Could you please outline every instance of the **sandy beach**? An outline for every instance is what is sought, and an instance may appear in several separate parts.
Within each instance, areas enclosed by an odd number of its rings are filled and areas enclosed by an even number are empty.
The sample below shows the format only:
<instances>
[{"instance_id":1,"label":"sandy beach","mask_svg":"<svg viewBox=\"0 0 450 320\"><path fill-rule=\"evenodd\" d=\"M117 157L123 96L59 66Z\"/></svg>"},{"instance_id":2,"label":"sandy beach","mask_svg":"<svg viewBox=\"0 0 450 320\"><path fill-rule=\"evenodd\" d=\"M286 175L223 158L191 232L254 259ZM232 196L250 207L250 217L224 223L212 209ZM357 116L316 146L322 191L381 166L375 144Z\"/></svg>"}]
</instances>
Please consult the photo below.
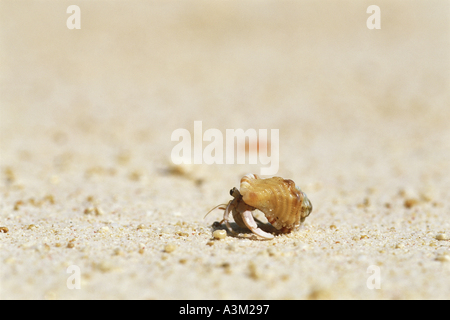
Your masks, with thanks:
<instances>
[{"instance_id":1,"label":"sandy beach","mask_svg":"<svg viewBox=\"0 0 450 320\"><path fill-rule=\"evenodd\" d=\"M0 299L450 299L450 1L378 1L382 29L369 29L367 8L375 3L362 1L76 1L81 17L80 29L68 29L67 1L0 1ZM270 147L277 145L278 169L274 175L293 180L308 195L314 209L299 229L266 241L232 223L238 232L216 240L212 231L226 229L215 222L222 221L223 211L218 208L205 217L210 208L231 201L230 191L246 173L260 174L266 163L249 164L249 156L256 151L249 147L245 164L188 164L176 165L171 155L178 142L172 140L173 131L185 128L196 142L195 120L202 123L201 135L212 128L226 137L227 129L278 129L278 142L269 133ZM263 212L255 211L255 217L266 222ZM211 143L203 139L202 151Z\"/></svg>"}]
</instances>

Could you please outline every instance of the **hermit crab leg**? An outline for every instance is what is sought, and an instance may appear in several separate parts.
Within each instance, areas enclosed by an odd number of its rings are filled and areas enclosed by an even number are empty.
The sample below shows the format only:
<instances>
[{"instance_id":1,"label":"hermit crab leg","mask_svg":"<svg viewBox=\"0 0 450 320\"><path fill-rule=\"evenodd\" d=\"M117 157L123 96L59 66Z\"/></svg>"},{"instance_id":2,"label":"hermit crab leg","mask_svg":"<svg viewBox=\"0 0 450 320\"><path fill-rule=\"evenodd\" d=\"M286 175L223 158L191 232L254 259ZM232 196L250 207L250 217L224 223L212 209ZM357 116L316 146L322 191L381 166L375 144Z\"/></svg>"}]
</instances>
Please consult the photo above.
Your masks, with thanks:
<instances>
[{"instance_id":1,"label":"hermit crab leg","mask_svg":"<svg viewBox=\"0 0 450 320\"><path fill-rule=\"evenodd\" d=\"M229 204L222 204L218 205L213 208L206 214L204 218L206 218L207 215L214 210L218 208L218 209L225 210L224 214L223 219L224 220L220 221L220 224L225 223L227 227L227 228L231 233L235 233L235 232L231 227L229 223L229 216L230 212L234 206L233 201L234 200L231 200L227 203Z\"/></svg>"},{"instance_id":2,"label":"hermit crab leg","mask_svg":"<svg viewBox=\"0 0 450 320\"><path fill-rule=\"evenodd\" d=\"M265 232L257 226L257 225L252 214L252 211L248 210L247 210L240 214L241 215L246 226L255 234L266 239L273 239L274 237L272 234Z\"/></svg>"},{"instance_id":3,"label":"hermit crab leg","mask_svg":"<svg viewBox=\"0 0 450 320\"><path fill-rule=\"evenodd\" d=\"M231 227L229 223L229 215L231 210L232 204L233 206L235 205L231 203L234 201L232 200L230 200L225 210L224 214L223 219L220 223L225 223L227 228L230 232L234 234L235 232Z\"/></svg>"}]
</instances>

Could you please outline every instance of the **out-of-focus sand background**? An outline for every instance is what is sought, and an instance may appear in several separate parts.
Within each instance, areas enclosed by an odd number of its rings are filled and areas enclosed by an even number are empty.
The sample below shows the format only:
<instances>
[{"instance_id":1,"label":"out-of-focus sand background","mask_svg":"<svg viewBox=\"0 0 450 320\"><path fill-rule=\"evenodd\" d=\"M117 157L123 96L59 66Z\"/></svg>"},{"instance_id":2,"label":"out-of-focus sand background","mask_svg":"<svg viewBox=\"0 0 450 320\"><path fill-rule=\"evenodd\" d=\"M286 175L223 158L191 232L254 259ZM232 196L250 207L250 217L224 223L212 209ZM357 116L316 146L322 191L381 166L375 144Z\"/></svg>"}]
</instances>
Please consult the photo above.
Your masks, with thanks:
<instances>
[{"instance_id":1,"label":"out-of-focus sand background","mask_svg":"<svg viewBox=\"0 0 450 320\"><path fill-rule=\"evenodd\" d=\"M450 1L76 1L81 10L81 30L69 30L66 26L68 1L4 1L0 3L0 200L0 227L8 227L8 233L0 233L0 299L52 299L109 298L180 299L263 298L271 299L372 298L377 299L450 298L450 241L435 239L440 234L450 235ZM230 200L229 192L247 172L260 173L260 165L202 165L176 167L170 160L173 130L184 127L193 133L194 120L201 120L205 129L280 129L280 168L277 175L294 180L310 197L315 209L299 231L263 242L244 232L241 236L212 241L212 223L221 219L220 209L203 218L208 209ZM368 30L366 8L374 3L381 8L381 30ZM67 287L69 265L80 267L81 289ZM368 289L370 265L379 268L381 289ZM174 252L164 252L168 243L175 247Z\"/></svg>"}]
</instances>

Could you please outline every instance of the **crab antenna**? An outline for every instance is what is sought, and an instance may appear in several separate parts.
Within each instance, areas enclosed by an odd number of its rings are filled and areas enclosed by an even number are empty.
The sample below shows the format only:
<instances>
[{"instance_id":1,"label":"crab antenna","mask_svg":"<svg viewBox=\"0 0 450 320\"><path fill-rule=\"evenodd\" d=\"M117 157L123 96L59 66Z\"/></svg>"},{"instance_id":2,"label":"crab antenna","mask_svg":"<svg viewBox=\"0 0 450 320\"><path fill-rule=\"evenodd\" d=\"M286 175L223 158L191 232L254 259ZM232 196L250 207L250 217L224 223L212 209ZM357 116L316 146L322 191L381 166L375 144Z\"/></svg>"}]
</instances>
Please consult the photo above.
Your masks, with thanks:
<instances>
[{"instance_id":1,"label":"crab antenna","mask_svg":"<svg viewBox=\"0 0 450 320\"><path fill-rule=\"evenodd\" d=\"M214 207L209 211L208 212L204 217L205 219L207 215L211 212L217 208L222 209L220 210L225 210L227 205L228 204L220 204ZM226 207L221 207L221 206L225 206Z\"/></svg>"}]
</instances>

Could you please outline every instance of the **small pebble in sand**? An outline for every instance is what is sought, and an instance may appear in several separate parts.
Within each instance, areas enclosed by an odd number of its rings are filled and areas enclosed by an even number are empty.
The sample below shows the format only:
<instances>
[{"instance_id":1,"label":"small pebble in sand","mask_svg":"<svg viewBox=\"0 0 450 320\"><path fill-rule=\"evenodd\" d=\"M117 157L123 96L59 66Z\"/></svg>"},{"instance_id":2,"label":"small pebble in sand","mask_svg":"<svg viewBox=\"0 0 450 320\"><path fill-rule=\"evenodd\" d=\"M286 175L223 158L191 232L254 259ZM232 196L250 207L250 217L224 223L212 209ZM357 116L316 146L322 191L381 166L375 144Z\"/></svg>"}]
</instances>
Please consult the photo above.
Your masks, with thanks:
<instances>
[{"instance_id":1,"label":"small pebble in sand","mask_svg":"<svg viewBox=\"0 0 450 320\"><path fill-rule=\"evenodd\" d=\"M174 251L177 247L175 244L170 243L168 244L164 247L164 251L168 253L170 253Z\"/></svg>"},{"instance_id":2,"label":"small pebble in sand","mask_svg":"<svg viewBox=\"0 0 450 320\"><path fill-rule=\"evenodd\" d=\"M450 254L444 253L445 254L441 254L436 257L436 260L442 262L450 262Z\"/></svg>"},{"instance_id":3,"label":"small pebble in sand","mask_svg":"<svg viewBox=\"0 0 450 320\"><path fill-rule=\"evenodd\" d=\"M231 266L229 262L225 262L221 264L220 267L222 267L224 271L226 274L230 274L232 273Z\"/></svg>"},{"instance_id":4,"label":"small pebble in sand","mask_svg":"<svg viewBox=\"0 0 450 320\"><path fill-rule=\"evenodd\" d=\"M215 230L213 233L213 237L218 240L225 239L227 236L227 234L225 230Z\"/></svg>"},{"instance_id":5,"label":"small pebble in sand","mask_svg":"<svg viewBox=\"0 0 450 320\"><path fill-rule=\"evenodd\" d=\"M145 250L145 244L143 243L139 243L139 254L144 254Z\"/></svg>"},{"instance_id":6,"label":"small pebble in sand","mask_svg":"<svg viewBox=\"0 0 450 320\"><path fill-rule=\"evenodd\" d=\"M67 248L74 248L75 246L76 245L72 242L69 242L67 246Z\"/></svg>"},{"instance_id":7,"label":"small pebble in sand","mask_svg":"<svg viewBox=\"0 0 450 320\"><path fill-rule=\"evenodd\" d=\"M247 270L248 268L250 278L257 280L261 278L262 276L262 274L260 270L255 263L251 262L249 262L248 266Z\"/></svg>"},{"instance_id":8,"label":"small pebble in sand","mask_svg":"<svg viewBox=\"0 0 450 320\"><path fill-rule=\"evenodd\" d=\"M410 199L405 199L404 204L405 207L409 209L418 204L418 200L413 198L408 198Z\"/></svg>"},{"instance_id":9,"label":"small pebble in sand","mask_svg":"<svg viewBox=\"0 0 450 320\"><path fill-rule=\"evenodd\" d=\"M278 255L277 251L273 248L268 248L267 251L268 255L272 257L273 256L274 256Z\"/></svg>"},{"instance_id":10,"label":"small pebble in sand","mask_svg":"<svg viewBox=\"0 0 450 320\"><path fill-rule=\"evenodd\" d=\"M112 264L108 261L103 261L99 263L94 266L100 271L105 273L106 272L112 271L114 268Z\"/></svg>"},{"instance_id":11,"label":"small pebble in sand","mask_svg":"<svg viewBox=\"0 0 450 320\"><path fill-rule=\"evenodd\" d=\"M116 160L118 164L123 165L124 165L128 164L131 158L131 153L127 150L121 150L116 156Z\"/></svg>"},{"instance_id":12,"label":"small pebble in sand","mask_svg":"<svg viewBox=\"0 0 450 320\"><path fill-rule=\"evenodd\" d=\"M105 226L103 228L102 226L99 230L100 233L105 233L109 232L109 227Z\"/></svg>"},{"instance_id":13,"label":"small pebble in sand","mask_svg":"<svg viewBox=\"0 0 450 320\"><path fill-rule=\"evenodd\" d=\"M54 196L50 194L46 195L43 199L45 201L49 202L51 204L55 204Z\"/></svg>"},{"instance_id":14,"label":"small pebble in sand","mask_svg":"<svg viewBox=\"0 0 450 320\"><path fill-rule=\"evenodd\" d=\"M21 208L19 207L25 204L24 203L22 200L19 200L15 202L14 206L14 210L17 211Z\"/></svg>"},{"instance_id":15,"label":"small pebble in sand","mask_svg":"<svg viewBox=\"0 0 450 320\"><path fill-rule=\"evenodd\" d=\"M84 210L84 214L92 214L94 212L94 208L93 207L89 207Z\"/></svg>"},{"instance_id":16,"label":"small pebble in sand","mask_svg":"<svg viewBox=\"0 0 450 320\"><path fill-rule=\"evenodd\" d=\"M33 224L30 224L27 228L27 230L32 230L37 228L37 226Z\"/></svg>"},{"instance_id":17,"label":"small pebble in sand","mask_svg":"<svg viewBox=\"0 0 450 320\"><path fill-rule=\"evenodd\" d=\"M115 250L114 248L113 255L118 256L123 256L124 254L123 250L119 248L116 248Z\"/></svg>"},{"instance_id":18,"label":"small pebble in sand","mask_svg":"<svg viewBox=\"0 0 450 320\"><path fill-rule=\"evenodd\" d=\"M174 164L174 163L171 158L168 162L166 170L167 173L173 175L179 176L183 176L187 178L191 178L195 173L196 169L195 165L181 163L179 164Z\"/></svg>"},{"instance_id":19,"label":"small pebble in sand","mask_svg":"<svg viewBox=\"0 0 450 320\"><path fill-rule=\"evenodd\" d=\"M137 230L146 229L146 226L144 224L140 224L137 226Z\"/></svg>"},{"instance_id":20,"label":"small pebble in sand","mask_svg":"<svg viewBox=\"0 0 450 320\"><path fill-rule=\"evenodd\" d=\"M143 174L138 170L134 170L136 171L132 171L128 176L128 178L132 181L140 181Z\"/></svg>"},{"instance_id":21,"label":"small pebble in sand","mask_svg":"<svg viewBox=\"0 0 450 320\"><path fill-rule=\"evenodd\" d=\"M447 240L449 239L447 235L442 233L440 235L439 233L436 237L436 240Z\"/></svg>"},{"instance_id":22,"label":"small pebble in sand","mask_svg":"<svg viewBox=\"0 0 450 320\"><path fill-rule=\"evenodd\" d=\"M7 233L9 230L7 227L0 227L0 233Z\"/></svg>"},{"instance_id":23,"label":"small pebble in sand","mask_svg":"<svg viewBox=\"0 0 450 320\"><path fill-rule=\"evenodd\" d=\"M12 169L8 167L4 169L4 173L6 180L7 183L11 183L15 181L15 175Z\"/></svg>"},{"instance_id":24,"label":"small pebble in sand","mask_svg":"<svg viewBox=\"0 0 450 320\"><path fill-rule=\"evenodd\" d=\"M94 214L98 216L103 215L104 215L104 213L102 209L98 207L89 207L84 210L84 214Z\"/></svg>"}]
</instances>

